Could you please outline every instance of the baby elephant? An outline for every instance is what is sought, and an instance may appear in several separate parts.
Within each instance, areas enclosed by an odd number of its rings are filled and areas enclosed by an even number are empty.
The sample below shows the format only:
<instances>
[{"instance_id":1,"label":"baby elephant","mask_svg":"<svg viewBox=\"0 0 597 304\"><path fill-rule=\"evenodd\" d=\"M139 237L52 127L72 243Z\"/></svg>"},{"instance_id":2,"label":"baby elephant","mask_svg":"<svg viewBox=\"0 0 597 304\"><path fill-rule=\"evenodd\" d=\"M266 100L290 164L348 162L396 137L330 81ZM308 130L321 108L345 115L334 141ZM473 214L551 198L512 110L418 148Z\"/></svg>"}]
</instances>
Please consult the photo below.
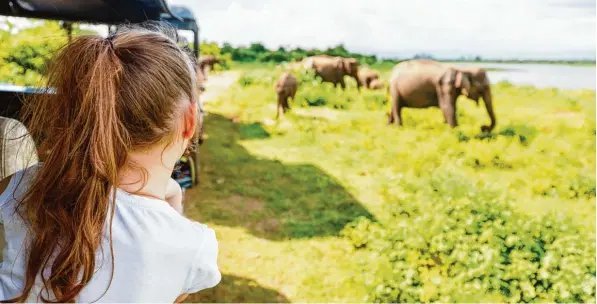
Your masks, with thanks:
<instances>
[{"instance_id":1,"label":"baby elephant","mask_svg":"<svg viewBox=\"0 0 597 304\"><path fill-rule=\"evenodd\" d=\"M277 103L277 113L276 118L278 118L280 114L280 110L282 110L284 115L290 108L288 100L290 98L294 99L295 95L298 89L298 83L297 79L294 75L289 72L284 72L278 79L275 84L275 90L278 96Z\"/></svg>"},{"instance_id":2,"label":"baby elephant","mask_svg":"<svg viewBox=\"0 0 597 304\"><path fill-rule=\"evenodd\" d=\"M381 80L377 79L373 79L369 84L369 89L376 90L382 89L384 88L384 84Z\"/></svg>"},{"instance_id":3,"label":"baby elephant","mask_svg":"<svg viewBox=\"0 0 597 304\"><path fill-rule=\"evenodd\" d=\"M361 86L372 89L371 88L371 82L379 79L379 73L375 71L365 67L366 68L359 69L358 74L358 80L361 85Z\"/></svg>"}]
</instances>

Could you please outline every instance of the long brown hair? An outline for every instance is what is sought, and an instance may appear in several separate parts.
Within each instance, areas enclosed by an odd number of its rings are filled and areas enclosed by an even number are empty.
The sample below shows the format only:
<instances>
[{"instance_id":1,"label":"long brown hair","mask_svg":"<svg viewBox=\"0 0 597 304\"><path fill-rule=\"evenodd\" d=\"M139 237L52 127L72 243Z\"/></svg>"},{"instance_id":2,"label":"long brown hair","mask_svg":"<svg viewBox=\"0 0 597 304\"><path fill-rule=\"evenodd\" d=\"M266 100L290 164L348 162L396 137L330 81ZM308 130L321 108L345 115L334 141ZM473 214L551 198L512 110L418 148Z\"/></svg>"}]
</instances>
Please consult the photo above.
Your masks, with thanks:
<instances>
[{"instance_id":1,"label":"long brown hair","mask_svg":"<svg viewBox=\"0 0 597 304\"><path fill-rule=\"evenodd\" d=\"M129 152L142 150L167 141L172 142L178 127L184 103L197 101L196 75L188 53L182 50L168 33L154 25L150 27L127 27L107 38L93 35L77 37L60 51L49 66L47 87L51 91L25 104L22 119L39 147L38 151L47 152L45 159L36 172L24 197L17 206L17 212L28 224L30 240L27 252L25 285L22 294L8 302L21 302L26 300L39 274L44 285L39 298L45 302L71 302L91 280L96 266L96 252L100 247L107 222L112 256L111 226L115 194L114 188L119 186L119 172L130 163L127 159ZM42 294L54 295L54 299L46 298Z\"/></svg>"}]
</instances>

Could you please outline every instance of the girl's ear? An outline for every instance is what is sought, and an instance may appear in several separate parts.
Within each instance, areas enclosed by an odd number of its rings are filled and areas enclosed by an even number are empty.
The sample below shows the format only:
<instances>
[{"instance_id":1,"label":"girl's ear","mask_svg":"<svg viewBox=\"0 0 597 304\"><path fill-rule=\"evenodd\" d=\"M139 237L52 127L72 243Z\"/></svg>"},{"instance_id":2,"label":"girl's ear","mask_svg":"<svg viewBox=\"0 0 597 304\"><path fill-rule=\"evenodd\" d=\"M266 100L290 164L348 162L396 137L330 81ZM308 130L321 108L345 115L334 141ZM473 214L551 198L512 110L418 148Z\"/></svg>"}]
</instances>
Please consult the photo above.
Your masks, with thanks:
<instances>
[{"instance_id":1,"label":"girl's ear","mask_svg":"<svg viewBox=\"0 0 597 304\"><path fill-rule=\"evenodd\" d=\"M195 103L190 103L186 108L184 112L184 123L183 138L185 139L189 139L189 140L194 136L196 127L197 127L197 104Z\"/></svg>"}]
</instances>

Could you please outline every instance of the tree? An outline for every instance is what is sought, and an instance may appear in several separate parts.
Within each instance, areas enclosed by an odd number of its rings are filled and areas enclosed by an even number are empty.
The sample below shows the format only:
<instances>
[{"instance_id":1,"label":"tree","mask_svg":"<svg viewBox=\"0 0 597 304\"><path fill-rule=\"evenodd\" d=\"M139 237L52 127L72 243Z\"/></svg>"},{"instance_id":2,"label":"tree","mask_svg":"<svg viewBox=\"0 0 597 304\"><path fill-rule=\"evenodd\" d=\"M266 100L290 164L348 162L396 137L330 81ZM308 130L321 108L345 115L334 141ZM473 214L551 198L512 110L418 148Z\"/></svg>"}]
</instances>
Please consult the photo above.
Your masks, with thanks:
<instances>
[{"instance_id":1,"label":"tree","mask_svg":"<svg viewBox=\"0 0 597 304\"><path fill-rule=\"evenodd\" d=\"M255 53L260 54L258 53L263 53L268 52L268 50L263 44L259 43L252 43L249 48L249 50L253 51Z\"/></svg>"},{"instance_id":2,"label":"tree","mask_svg":"<svg viewBox=\"0 0 597 304\"><path fill-rule=\"evenodd\" d=\"M222 45L221 49L221 53L224 54L232 54L232 53L234 50L234 48L230 43L226 42Z\"/></svg>"},{"instance_id":3,"label":"tree","mask_svg":"<svg viewBox=\"0 0 597 304\"><path fill-rule=\"evenodd\" d=\"M62 46L66 44L68 40L66 31L61 27L59 22L55 21L44 21L36 22L35 26L19 30L15 33L13 28L8 20L3 20L9 29L9 31L0 31L0 82L26 86L37 86L41 85L47 62L51 59ZM83 30L75 23L72 27L72 35L96 33L89 30Z\"/></svg>"}]
</instances>

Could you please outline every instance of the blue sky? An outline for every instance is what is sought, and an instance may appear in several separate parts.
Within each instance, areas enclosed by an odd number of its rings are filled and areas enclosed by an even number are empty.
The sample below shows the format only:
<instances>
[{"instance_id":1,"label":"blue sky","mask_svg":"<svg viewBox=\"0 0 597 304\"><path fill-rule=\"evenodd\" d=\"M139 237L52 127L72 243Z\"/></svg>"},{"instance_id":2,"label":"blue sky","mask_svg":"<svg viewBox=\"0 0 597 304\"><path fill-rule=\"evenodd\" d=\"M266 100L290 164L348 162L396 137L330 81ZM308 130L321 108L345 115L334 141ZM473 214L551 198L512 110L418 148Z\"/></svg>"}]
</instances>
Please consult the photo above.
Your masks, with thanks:
<instances>
[{"instance_id":1,"label":"blue sky","mask_svg":"<svg viewBox=\"0 0 597 304\"><path fill-rule=\"evenodd\" d=\"M351 51L374 53L383 56L410 56L421 51L442 57L478 55L488 58L595 58L596 15L595 0L401 0L219 0L215 1L197 0L168 0L172 4L183 4L192 9L199 21L202 39L219 42L228 41L235 45L260 41L272 49L281 45L322 48L342 43Z\"/></svg>"}]
</instances>

